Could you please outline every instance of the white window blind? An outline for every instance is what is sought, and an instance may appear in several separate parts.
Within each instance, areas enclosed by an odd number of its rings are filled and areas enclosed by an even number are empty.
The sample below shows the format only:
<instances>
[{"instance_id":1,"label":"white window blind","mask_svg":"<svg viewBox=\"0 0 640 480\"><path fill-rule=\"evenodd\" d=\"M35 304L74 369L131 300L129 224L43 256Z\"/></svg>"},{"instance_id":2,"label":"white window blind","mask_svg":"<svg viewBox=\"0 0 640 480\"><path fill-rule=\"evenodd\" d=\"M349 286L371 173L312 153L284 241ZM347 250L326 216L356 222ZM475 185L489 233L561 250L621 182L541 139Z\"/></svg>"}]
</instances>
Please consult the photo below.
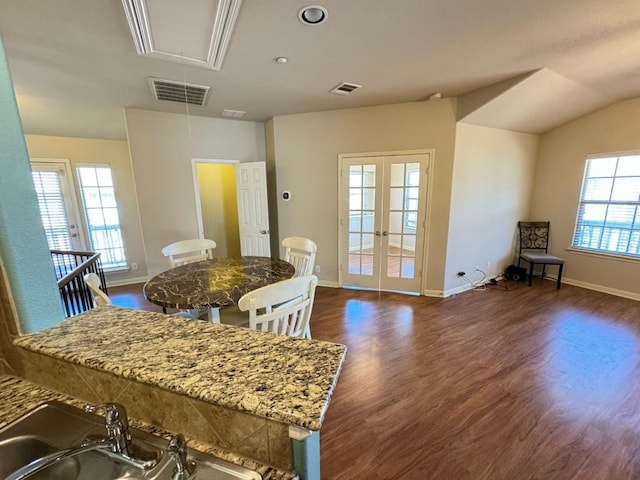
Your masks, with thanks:
<instances>
[{"instance_id":1,"label":"white window blind","mask_svg":"<svg viewBox=\"0 0 640 480\"><path fill-rule=\"evenodd\" d=\"M594 157L587 159L573 242L574 248L627 256L640 257L640 154L628 154L626 155L610 155Z\"/></svg>"},{"instance_id":2,"label":"white window blind","mask_svg":"<svg viewBox=\"0 0 640 480\"><path fill-rule=\"evenodd\" d=\"M106 269L114 269L126 267L127 263L119 218L117 205L110 167L106 166L80 166L77 170L90 244L92 251L101 253L102 266Z\"/></svg>"},{"instance_id":3,"label":"white window blind","mask_svg":"<svg viewBox=\"0 0 640 480\"><path fill-rule=\"evenodd\" d=\"M42 222L48 243L50 249L64 250L68 251L73 249L64 198L62 188L58 171L33 170L32 175L40 210Z\"/></svg>"}]
</instances>

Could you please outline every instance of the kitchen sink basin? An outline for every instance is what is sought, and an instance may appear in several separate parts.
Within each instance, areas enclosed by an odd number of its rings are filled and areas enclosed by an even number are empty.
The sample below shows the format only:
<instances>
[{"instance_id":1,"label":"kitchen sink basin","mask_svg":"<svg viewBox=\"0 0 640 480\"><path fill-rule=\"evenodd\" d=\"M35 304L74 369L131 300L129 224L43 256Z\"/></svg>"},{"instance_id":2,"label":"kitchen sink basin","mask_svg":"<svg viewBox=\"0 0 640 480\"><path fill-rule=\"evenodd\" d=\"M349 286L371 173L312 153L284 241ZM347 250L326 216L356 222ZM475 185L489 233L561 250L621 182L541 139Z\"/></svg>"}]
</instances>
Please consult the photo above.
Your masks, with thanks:
<instances>
[{"instance_id":1,"label":"kitchen sink basin","mask_svg":"<svg viewBox=\"0 0 640 480\"><path fill-rule=\"evenodd\" d=\"M0 431L0 478L4 479L18 469L46 455L79 445L88 438L105 437L105 418L56 401L37 407ZM64 459L29 477L29 479L70 480L172 480L176 466L175 460L167 452L168 441L131 427L132 444L138 452L158 460L156 465L146 470L123 461L118 456L102 450L87 451ZM188 448L186 457L195 464L195 469L189 478L196 480L262 480L261 474L217 458Z\"/></svg>"}]
</instances>

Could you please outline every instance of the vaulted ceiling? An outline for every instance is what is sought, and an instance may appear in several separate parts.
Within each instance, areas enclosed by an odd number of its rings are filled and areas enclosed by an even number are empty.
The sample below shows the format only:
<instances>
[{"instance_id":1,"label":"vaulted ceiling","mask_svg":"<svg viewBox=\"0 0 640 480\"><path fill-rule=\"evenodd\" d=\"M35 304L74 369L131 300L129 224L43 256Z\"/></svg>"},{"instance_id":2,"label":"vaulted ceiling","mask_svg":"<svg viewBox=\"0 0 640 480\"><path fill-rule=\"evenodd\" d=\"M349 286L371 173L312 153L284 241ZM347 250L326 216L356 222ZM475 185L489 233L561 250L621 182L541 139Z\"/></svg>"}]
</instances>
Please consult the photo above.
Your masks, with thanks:
<instances>
[{"instance_id":1,"label":"vaulted ceiling","mask_svg":"<svg viewBox=\"0 0 640 480\"><path fill-rule=\"evenodd\" d=\"M245 120L263 121L277 115L423 100L436 91L444 97L460 97L463 121L538 133L613 102L640 95L640 7L637 0L401 0L325 0L320 2L328 11L327 21L311 27L298 21L298 10L311 3L298 0L243 0L219 70L193 65L180 53L177 62L137 54L121 0L0 0L0 25L26 133L107 138L125 138L123 107L219 117L224 109L246 111ZM168 35L179 53L188 48L177 44L184 38L199 39L194 33L202 18L211 19L217 0L172 0L173 8L153 7L158 0L147 0L147 5L161 23L150 25L158 32L176 27ZM204 107L155 101L149 86L149 76L211 87ZM343 80L363 86L349 95L332 95L329 91ZM288 63L276 63L276 57L287 57Z\"/></svg>"}]
</instances>

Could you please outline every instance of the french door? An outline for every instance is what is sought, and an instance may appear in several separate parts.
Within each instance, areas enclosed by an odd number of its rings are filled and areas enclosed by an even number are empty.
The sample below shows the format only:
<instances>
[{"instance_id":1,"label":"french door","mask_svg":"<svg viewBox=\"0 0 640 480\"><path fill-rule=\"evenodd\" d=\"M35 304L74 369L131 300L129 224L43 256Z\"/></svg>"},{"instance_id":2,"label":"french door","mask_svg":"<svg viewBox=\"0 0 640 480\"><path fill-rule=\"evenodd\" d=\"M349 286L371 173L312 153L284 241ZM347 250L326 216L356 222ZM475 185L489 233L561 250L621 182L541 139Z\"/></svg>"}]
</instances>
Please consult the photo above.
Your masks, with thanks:
<instances>
[{"instance_id":1,"label":"french door","mask_svg":"<svg viewBox=\"0 0 640 480\"><path fill-rule=\"evenodd\" d=\"M79 217L73 195L73 184L69 164L63 161L48 161L39 159L32 161L32 175L39 205L42 222L50 249L79 251L86 250L82 238Z\"/></svg>"},{"instance_id":2,"label":"french door","mask_svg":"<svg viewBox=\"0 0 640 480\"><path fill-rule=\"evenodd\" d=\"M341 242L341 257L340 262L342 286L419 293L421 288L425 227L425 219L428 173L430 153L360 156L341 156Z\"/></svg>"}]
</instances>

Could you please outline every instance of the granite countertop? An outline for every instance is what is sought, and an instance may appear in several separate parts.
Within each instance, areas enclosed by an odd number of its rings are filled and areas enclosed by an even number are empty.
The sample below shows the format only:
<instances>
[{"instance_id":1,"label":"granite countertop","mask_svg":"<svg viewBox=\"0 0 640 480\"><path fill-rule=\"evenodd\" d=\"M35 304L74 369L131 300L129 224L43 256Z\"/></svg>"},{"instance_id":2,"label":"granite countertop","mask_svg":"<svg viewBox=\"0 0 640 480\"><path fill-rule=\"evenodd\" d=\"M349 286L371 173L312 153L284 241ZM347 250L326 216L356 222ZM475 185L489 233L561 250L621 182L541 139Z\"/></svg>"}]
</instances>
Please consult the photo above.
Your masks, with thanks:
<instances>
[{"instance_id":1,"label":"granite countertop","mask_svg":"<svg viewBox=\"0 0 640 480\"><path fill-rule=\"evenodd\" d=\"M54 392L21 379L13 377L0 375L0 430L39 405L55 400L69 404L79 408L85 407L86 403L72 397ZM250 459L215 448L192 439L187 439L189 447L215 456L235 464L240 465L260 473L264 480L298 480L297 475L293 475L256 462ZM174 435L172 433L130 418L130 425L138 429L169 440Z\"/></svg>"},{"instance_id":2,"label":"granite countertop","mask_svg":"<svg viewBox=\"0 0 640 480\"><path fill-rule=\"evenodd\" d=\"M162 314L108 306L102 306L66 320L55 326L37 333L19 337L13 342L22 348L148 384L215 404L311 430L320 429L341 369L346 352L346 346L322 341L299 339L237 327L183 319Z\"/></svg>"}]
</instances>

